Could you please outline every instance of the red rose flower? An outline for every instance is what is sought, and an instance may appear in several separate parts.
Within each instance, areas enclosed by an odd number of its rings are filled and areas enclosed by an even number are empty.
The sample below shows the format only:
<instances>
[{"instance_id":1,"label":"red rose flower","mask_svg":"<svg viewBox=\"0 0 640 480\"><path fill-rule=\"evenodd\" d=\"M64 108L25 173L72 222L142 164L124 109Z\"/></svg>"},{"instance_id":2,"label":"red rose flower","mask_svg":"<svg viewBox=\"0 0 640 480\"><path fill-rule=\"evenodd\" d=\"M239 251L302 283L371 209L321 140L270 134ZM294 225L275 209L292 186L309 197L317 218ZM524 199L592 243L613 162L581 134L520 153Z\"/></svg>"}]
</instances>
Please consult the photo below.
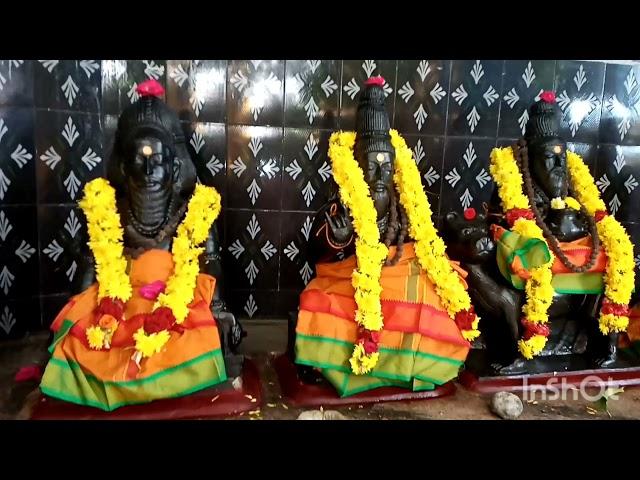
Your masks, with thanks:
<instances>
[{"instance_id":1,"label":"red rose flower","mask_svg":"<svg viewBox=\"0 0 640 480\"><path fill-rule=\"evenodd\" d=\"M376 342L370 341L364 341L363 344L364 349L366 354L369 355L373 353L378 352L378 345Z\"/></svg>"},{"instance_id":2,"label":"red rose flower","mask_svg":"<svg viewBox=\"0 0 640 480\"><path fill-rule=\"evenodd\" d=\"M464 210L463 214L465 219L469 221L475 219L476 215L476 210L473 208L468 208Z\"/></svg>"},{"instance_id":3,"label":"red rose flower","mask_svg":"<svg viewBox=\"0 0 640 480\"><path fill-rule=\"evenodd\" d=\"M161 97L164 93L165 90L159 82L153 79L150 79L146 81L139 84L136 90L140 97L150 96Z\"/></svg>"},{"instance_id":4,"label":"red rose flower","mask_svg":"<svg viewBox=\"0 0 640 480\"><path fill-rule=\"evenodd\" d=\"M473 323L476 319L476 315L472 306L471 308L457 312L455 316L454 321L458 327L462 331L471 330L473 327Z\"/></svg>"},{"instance_id":5,"label":"red rose flower","mask_svg":"<svg viewBox=\"0 0 640 480\"><path fill-rule=\"evenodd\" d=\"M629 313L629 308L627 305L619 304L614 303L609 301L608 299L604 299L602 303L601 312L603 314L612 314L618 316L628 316L630 312Z\"/></svg>"},{"instance_id":6,"label":"red rose flower","mask_svg":"<svg viewBox=\"0 0 640 480\"><path fill-rule=\"evenodd\" d=\"M506 212L505 218L509 226L511 227L514 225L515 221L521 218L524 218L532 221L535 217L533 212L529 209L522 209L514 208Z\"/></svg>"},{"instance_id":7,"label":"red rose flower","mask_svg":"<svg viewBox=\"0 0 640 480\"><path fill-rule=\"evenodd\" d=\"M168 330L174 325L176 320L171 310L166 307L162 307L145 317L144 324L144 329L146 333L151 334L164 330Z\"/></svg>"},{"instance_id":8,"label":"red rose flower","mask_svg":"<svg viewBox=\"0 0 640 480\"><path fill-rule=\"evenodd\" d=\"M545 91L540 95L540 99L546 103L555 103L556 101L556 97L554 92L552 91Z\"/></svg>"},{"instance_id":9,"label":"red rose flower","mask_svg":"<svg viewBox=\"0 0 640 480\"><path fill-rule=\"evenodd\" d=\"M121 321L123 317L125 304L119 299L114 299L110 297L105 297L100 300L97 312L99 316L106 315L110 315L116 319L116 320Z\"/></svg>"},{"instance_id":10,"label":"red rose flower","mask_svg":"<svg viewBox=\"0 0 640 480\"><path fill-rule=\"evenodd\" d=\"M379 86L383 86L385 82L384 78L381 76L377 76L375 77L371 77L365 81L365 85L367 86L374 85Z\"/></svg>"},{"instance_id":11,"label":"red rose flower","mask_svg":"<svg viewBox=\"0 0 640 480\"><path fill-rule=\"evenodd\" d=\"M601 221L601 220L607 216L608 216L608 212L605 210L600 210L595 212L594 217L596 221L597 222Z\"/></svg>"},{"instance_id":12,"label":"red rose flower","mask_svg":"<svg viewBox=\"0 0 640 480\"><path fill-rule=\"evenodd\" d=\"M525 329L523 337L526 341L535 335L541 335L547 338L550 334L550 329L548 325L543 323L536 323L528 321L525 317L520 321Z\"/></svg>"}]
</instances>

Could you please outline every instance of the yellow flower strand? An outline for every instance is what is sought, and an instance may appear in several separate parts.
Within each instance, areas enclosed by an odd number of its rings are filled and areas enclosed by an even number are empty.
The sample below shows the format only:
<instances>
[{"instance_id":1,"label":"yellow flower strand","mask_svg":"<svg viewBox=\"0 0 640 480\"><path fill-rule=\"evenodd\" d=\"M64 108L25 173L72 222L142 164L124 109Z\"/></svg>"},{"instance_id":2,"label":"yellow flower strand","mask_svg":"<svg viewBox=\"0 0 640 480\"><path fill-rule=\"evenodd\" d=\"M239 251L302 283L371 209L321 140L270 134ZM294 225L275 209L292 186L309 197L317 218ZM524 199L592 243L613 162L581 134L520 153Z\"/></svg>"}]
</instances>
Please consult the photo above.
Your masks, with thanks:
<instances>
[{"instance_id":1,"label":"yellow flower strand","mask_svg":"<svg viewBox=\"0 0 640 480\"><path fill-rule=\"evenodd\" d=\"M514 157L511 147L493 149L491 153L490 172L497 186L503 209L507 211L515 208L522 209L530 209L529 202L523 191L523 178ZM548 320L548 310L552 303L555 292L552 285L552 268L554 257L549 248L550 259L548 262L531 270L531 275L525 284L526 301L522 308L522 313L527 320L532 323L546 324ZM523 357L531 359L542 351L546 344L547 336L535 334L528 339L519 339L518 348ZM512 230L522 236L539 239L547 243L542 231L537 225L535 221L524 218L518 218L514 223Z\"/></svg>"},{"instance_id":2,"label":"yellow flower strand","mask_svg":"<svg viewBox=\"0 0 640 480\"><path fill-rule=\"evenodd\" d=\"M613 217L609 215L596 223L598 235L607 255L607 262L604 275L605 297L612 303L623 305L629 305L635 282L635 265L633 257L633 244L623 226ZM568 150L567 155L568 168L572 184L579 202L584 206L589 215L594 215L599 211L606 211L606 206L591 174L580 156ZM619 316L601 313L599 321L600 329L603 334L626 331L629 320L627 316Z\"/></svg>"},{"instance_id":3,"label":"yellow flower strand","mask_svg":"<svg viewBox=\"0 0 640 480\"><path fill-rule=\"evenodd\" d=\"M451 318L455 318L456 314L471 307L471 300L458 275L453 269L445 252L446 247L432 222L432 213L428 199L421 182L419 171L411 151L407 146L405 141L396 130L390 130L391 142L395 150L395 168L394 181L400 197L400 201L406 212L409 220L409 233L415 241L415 251L422 268L433 283L436 291L443 305ZM471 330L465 330L461 332L466 340L471 341L478 337L480 333L478 329L479 318L475 318Z\"/></svg>"},{"instance_id":4,"label":"yellow flower strand","mask_svg":"<svg viewBox=\"0 0 640 480\"><path fill-rule=\"evenodd\" d=\"M130 280L126 272L127 262L123 254L123 230L121 226L119 214L117 210L115 190L105 178L97 178L86 184L84 188L84 197L79 203L87 219L89 239L89 246L92 251L95 262L96 279L98 283L98 301L105 297L109 297L126 302L131 298L132 290Z\"/></svg>"},{"instance_id":5,"label":"yellow flower strand","mask_svg":"<svg viewBox=\"0 0 640 480\"><path fill-rule=\"evenodd\" d=\"M377 214L362 171L353 155L355 132L336 132L330 138L329 151L334 179L339 187L339 194L342 202L349 210L353 219L353 224L357 237L355 242L357 266L352 275L352 284L355 290L355 300L357 307L355 321L364 328L373 331L380 331L383 326L383 321L380 296L382 290L380 279L383 263L389 253L387 247L381 242L376 222ZM357 344L354 348L350 361L352 371L357 375L365 374L371 371L378 361L378 352L367 355L362 345Z\"/></svg>"},{"instance_id":6,"label":"yellow flower strand","mask_svg":"<svg viewBox=\"0 0 640 480\"><path fill-rule=\"evenodd\" d=\"M172 252L174 263L174 271L167 282L165 292L159 295L153 309L167 307L171 309L178 324L183 323L188 314L188 306L193 299L197 276L200 270L199 263L199 258L205 247L197 247L206 240L212 225L220 213L221 207L221 197L215 188L197 184L194 193L189 202L187 212L183 221L179 226L172 245Z\"/></svg>"}]
</instances>

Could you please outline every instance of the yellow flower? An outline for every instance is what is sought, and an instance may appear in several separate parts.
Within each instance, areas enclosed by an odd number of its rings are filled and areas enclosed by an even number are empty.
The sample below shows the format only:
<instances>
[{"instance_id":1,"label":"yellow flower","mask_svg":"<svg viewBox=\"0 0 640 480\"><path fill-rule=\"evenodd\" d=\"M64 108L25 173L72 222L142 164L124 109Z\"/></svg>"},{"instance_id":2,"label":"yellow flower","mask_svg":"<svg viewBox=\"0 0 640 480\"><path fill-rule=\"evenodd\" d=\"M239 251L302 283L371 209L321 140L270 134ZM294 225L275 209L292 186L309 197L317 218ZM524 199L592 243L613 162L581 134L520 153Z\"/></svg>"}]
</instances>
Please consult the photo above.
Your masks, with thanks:
<instances>
[{"instance_id":1,"label":"yellow flower","mask_svg":"<svg viewBox=\"0 0 640 480\"><path fill-rule=\"evenodd\" d=\"M581 205L580 204L577 200L572 197L566 197L565 200L567 207L575 210L579 210L581 209Z\"/></svg>"},{"instance_id":2,"label":"yellow flower","mask_svg":"<svg viewBox=\"0 0 640 480\"><path fill-rule=\"evenodd\" d=\"M558 197L551 199L551 208L556 210L565 209L567 204L566 203L566 202L559 197Z\"/></svg>"},{"instance_id":3,"label":"yellow flower","mask_svg":"<svg viewBox=\"0 0 640 480\"><path fill-rule=\"evenodd\" d=\"M377 352L367 355L362 344L356 344L352 355L349 361L353 372L357 375L361 375L369 373L376 365L379 359L379 353Z\"/></svg>"},{"instance_id":4,"label":"yellow flower","mask_svg":"<svg viewBox=\"0 0 640 480\"><path fill-rule=\"evenodd\" d=\"M160 352L170 337L170 333L166 330L147 335L142 327L134 333L133 337L135 341L135 348L141 354L143 358L152 356L154 354Z\"/></svg>"},{"instance_id":5,"label":"yellow flower","mask_svg":"<svg viewBox=\"0 0 640 480\"><path fill-rule=\"evenodd\" d=\"M518 344L519 350L523 357L527 359L531 359L542 351L547 341L547 337L540 335L535 335L527 340L520 340Z\"/></svg>"},{"instance_id":6,"label":"yellow flower","mask_svg":"<svg viewBox=\"0 0 640 480\"><path fill-rule=\"evenodd\" d=\"M610 333L625 332L628 326L629 320L628 316L619 316L612 314L601 314L599 321L599 327L601 332L606 335Z\"/></svg>"},{"instance_id":7,"label":"yellow flower","mask_svg":"<svg viewBox=\"0 0 640 480\"><path fill-rule=\"evenodd\" d=\"M103 347L105 339L105 333L99 326L93 326L86 329L86 334L87 338L90 348L97 350L101 350Z\"/></svg>"}]
</instances>

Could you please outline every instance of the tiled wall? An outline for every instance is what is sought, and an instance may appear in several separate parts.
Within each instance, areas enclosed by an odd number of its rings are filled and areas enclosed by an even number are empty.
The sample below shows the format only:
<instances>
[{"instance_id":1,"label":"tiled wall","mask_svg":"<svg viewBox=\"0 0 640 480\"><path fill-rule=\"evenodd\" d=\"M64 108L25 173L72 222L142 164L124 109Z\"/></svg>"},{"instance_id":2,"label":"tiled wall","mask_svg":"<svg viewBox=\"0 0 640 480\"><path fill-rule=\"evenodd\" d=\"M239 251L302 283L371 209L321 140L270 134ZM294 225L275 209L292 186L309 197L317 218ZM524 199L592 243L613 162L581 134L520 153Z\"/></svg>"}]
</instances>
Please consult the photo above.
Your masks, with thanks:
<instances>
[{"instance_id":1,"label":"tiled wall","mask_svg":"<svg viewBox=\"0 0 640 480\"><path fill-rule=\"evenodd\" d=\"M166 86L166 100L180 115L201 182L216 186L223 195L224 210L219 221L224 247L229 303L239 317L277 317L296 307L298 294L314 271L306 259L305 247L314 211L324 203L331 180L326 144L333 129L353 129L358 90L368 76L382 74L386 80L387 106L394 124L414 150L434 210L439 216L451 209L480 205L491 197L493 184L488 173L489 151L496 145L507 145L522 133L527 107L543 89L555 89L564 114L563 128L571 147L586 157L607 203L640 244L640 225L638 218L640 167L640 65L582 61L452 60L232 60L194 61L0 60L0 338L17 337L48 326L68 297L78 266L77 245L86 240L84 218L75 205L87 180L104 174L118 114L135 98L135 85L151 76Z\"/></svg>"}]
</instances>

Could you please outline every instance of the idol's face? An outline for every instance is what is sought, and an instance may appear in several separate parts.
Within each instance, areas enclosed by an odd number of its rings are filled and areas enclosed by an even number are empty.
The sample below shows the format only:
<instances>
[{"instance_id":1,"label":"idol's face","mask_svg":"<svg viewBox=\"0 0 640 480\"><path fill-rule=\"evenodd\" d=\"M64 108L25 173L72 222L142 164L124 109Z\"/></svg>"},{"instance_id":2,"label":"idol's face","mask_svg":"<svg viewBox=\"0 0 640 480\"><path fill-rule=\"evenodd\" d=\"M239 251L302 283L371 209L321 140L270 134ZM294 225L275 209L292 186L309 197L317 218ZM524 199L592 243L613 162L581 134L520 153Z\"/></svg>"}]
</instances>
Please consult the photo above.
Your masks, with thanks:
<instances>
[{"instance_id":1,"label":"idol's face","mask_svg":"<svg viewBox=\"0 0 640 480\"><path fill-rule=\"evenodd\" d=\"M555 137L544 141L533 143L529 148L529 162L532 179L545 193L550 199L564 196L562 195L567 189L568 173L566 151L566 143L560 139Z\"/></svg>"},{"instance_id":2,"label":"idol's face","mask_svg":"<svg viewBox=\"0 0 640 480\"><path fill-rule=\"evenodd\" d=\"M134 140L132 151L128 152L127 156L124 163L124 172L130 187L152 191L168 190L171 186L172 182L172 160L170 156L160 140L152 137L145 137Z\"/></svg>"},{"instance_id":3,"label":"idol's face","mask_svg":"<svg viewBox=\"0 0 640 480\"><path fill-rule=\"evenodd\" d=\"M369 152L359 159L359 164L363 171L365 181L369 188L377 213L378 220L384 217L388 211L390 204L390 195L392 194L393 182L393 156L388 152Z\"/></svg>"}]
</instances>

